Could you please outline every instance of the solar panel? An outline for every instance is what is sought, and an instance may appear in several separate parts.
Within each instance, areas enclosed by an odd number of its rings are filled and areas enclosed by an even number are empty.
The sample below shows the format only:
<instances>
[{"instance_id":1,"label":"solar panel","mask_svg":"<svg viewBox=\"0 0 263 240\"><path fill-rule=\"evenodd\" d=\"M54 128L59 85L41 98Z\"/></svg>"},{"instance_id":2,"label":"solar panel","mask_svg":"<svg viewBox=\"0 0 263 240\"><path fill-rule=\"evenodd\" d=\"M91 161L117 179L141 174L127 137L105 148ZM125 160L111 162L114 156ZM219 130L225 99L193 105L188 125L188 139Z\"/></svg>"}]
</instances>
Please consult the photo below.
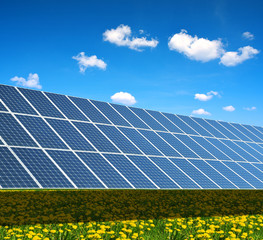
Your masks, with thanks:
<instances>
[{"instance_id":1,"label":"solar panel","mask_svg":"<svg viewBox=\"0 0 263 240\"><path fill-rule=\"evenodd\" d=\"M0 85L0 188L49 188L132 189L263 189L263 128L261 127L184 116L137 108L51 93L8 86Z\"/></svg>"}]
</instances>

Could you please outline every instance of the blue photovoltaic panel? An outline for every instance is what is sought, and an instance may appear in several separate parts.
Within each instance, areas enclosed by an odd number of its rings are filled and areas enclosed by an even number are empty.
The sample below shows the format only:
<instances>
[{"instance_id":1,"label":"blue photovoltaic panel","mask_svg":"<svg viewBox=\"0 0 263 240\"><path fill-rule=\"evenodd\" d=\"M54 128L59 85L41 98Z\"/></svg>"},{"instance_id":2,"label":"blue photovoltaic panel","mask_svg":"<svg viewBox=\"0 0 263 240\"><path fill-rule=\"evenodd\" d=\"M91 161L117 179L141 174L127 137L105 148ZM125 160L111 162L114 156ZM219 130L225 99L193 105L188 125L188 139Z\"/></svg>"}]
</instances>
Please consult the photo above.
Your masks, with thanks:
<instances>
[{"instance_id":1,"label":"blue photovoltaic panel","mask_svg":"<svg viewBox=\"0 0 263 240\"><path fill-rule=\"evenodd\" d=\"M235 141L234 141L236 144L244 150L248 152L250 154L255 158L260 161L263 162L263 155L258 152L247 144L243 142Z\"/></svg>"},{"instance_id":2,"label":"blue photovoltaic panel","mask_svg":"<svg viewBox=\"0 0 263 240\"><path fill-rule=\"evenodd\" d=\"M38 91L21 88L18 88L21 93L26 97L35 108L42 116L46 116L60 118L65 118L46 97L42 92Z\"/></svg>"},{"instance_id":3,"label":"blue photovoltaic panel","mask_svg":"<svg viewBox=\"0 0 263 240\"><path fill-rule=\"evenodd\" d=\"M37 147L37 145L16 120L11 114L1 113L0 114L0 135L5 142L9 145L12 146L28 146Z\"/></svg>"},{"instance_id":4,"label":"blue photovoltaic panel","mask_svg":"<svg viewBox=\"0 0 263 240\"><path fill-rule=\"evenodd\" d=\"M169 145L154 132L153 131L143 130L139 130L141 134L142 134L155 146L165 155L167 156L180 157L181 157L181 155Z\"/></svg>"},{"instance_id":5,"label":"blue photovoltaic panel","mask_svg":"<svg viewBox=\"0 0 263 240\"><path fill-rule=\"evenodd\" d=\"M235 162L225 162L225 164L233 170L239 175L243 178L253 186L256 188L263 188L263 183L254 176L239 165Z\"/></svg>"},{"instance_id":6,"label":"blue photovoltaic panel","mask_svg":"<svg viewBox=\"0 0 263 240\"><path fill-rule=\"evenodd\" d=\"M99 124L97 125L104 134L106 134L109 139L124 153L141 154L141 151L140 151L127 139L125 135L123 135L115 126L99 125Z\"/></svg>"},{"instance_id":7,"label":"blue photovoltaic panel","mask_svg":"<svg viewBox=\"0 0 263 240\"><path fill-rule=\"evenodd\" d=\"M255 128L262 134L263 134L263 128L258 126L252 126Z\"/></svg>"},{"instance_id":8,"label":"blue photovoltaic panel","mask_svg":"<svg viewBox=\"0 0 263 240\"><path fill-rule=\"evenodd\" d=\"M0 103L0 111L7 111L7 110L1 102ZM0 97L0 99L1 99L1 98Z\"/></svg>"},{"instance_id":9,"label":"blue photovoltaic panel","mask_svg":"<svg viewBox=\"0 0 263 240\"><path fill-rule=\"evenodd\" d=\"M129 156L129 157L148 177L153 180L154 178L154 181L160 189L161 188L166 189L170 189L179 188L172 180L149 160L148 161L147 157L141 156Z\"/></svg>"},{"instance_id":10,"label":"blue photovoltaic panel","mask_svg":"<svg viewBox=\"0 0 263 240\"><path fill-rule=\"evenodd\" d=\"M234 135L219 123L213 120L210 120L206 119L207 123L208 122L215 128L223 134L228 138L230 139L239 140L239 138Z\"/></svg>"},{"instance_id":11,"label":"blue photovoltaic panel","mask_svg":"<svg viewBox=\"0 0 263 240\"><path fill-rule=\"evenodd\" d=\"M104 152L121 152L101 133L93 124L89 123L75 122L73 123L82 133L99 151Z\"/></svg>"},{"instance_id":12,"label":"blue photovoltaic panel","mask_svg":"<svg viewBox=\"0 0 263 240\"><path fill-rule=\"evenodd\" d=\"M198 123L210 133L214 136L218 138L226 138L226 136L225 136L221 133L215 128L208 123L208 122L203 119L194 117L191 117L192 119Z\"/></svg>"},{"instance_id":13,"label":"blue photovoltaic panel","mask_svg":"<svg viewBox=\"0 0 263 240\"><path fill-rule=\"evenodd\" d=\"M220 188L207 177L201 172L197 169L190 163L185 159L176 159L170 158L171 161L173 161L173 163L181 169L189 176L193 179L194 179L196 183L200 185L202 188L209 189L215 189Z\"/></svg>"},{"instance_id":14,"label":"blue photovoltaic panel","mask_svg":"<svg viewBox=\"0 0 263 240\"><path fill-rule=\"evenodd\" d=\"M164 127L159 124L155 119L144 110L142 109L132 107L128 107L140 118L149 126L154 130L167 131Z\"/></svg>"},{"instance_id":15,"label":"blue photovoltaic panel","mask_svg":"<svg viewBox=\"0 0 263 240\"><path fill-rule=\"evenodd\" d=\"M159 122L167 129L171 132L180 133L182 133L182 131L170 121L163 115L160 112L149 110L146 111Z\"/></svg>"},{"instance_id":16,"label":"blue photovoltaic panel","mask_svg":"<svg viewBox=\"0 0 263 240\"><path fill-rule=\"evenodd\" d=\"M230 124L226 122L220 121L219 122L219 123L229 130L232 133L240 139L244 141L251 141L251 139L250 139L241 132L234 127Z\"/></svg>"},{"instance_id":17,"label":"blue photovoltaic panel","mask_svg":"<svg viewBox=\"0 0 263 240\"><path fill-rule=\"evenodd\" d=\"M18 115L17 117L20 121L43 148L50 148L67 149L67 147L60 139L44 121L43 119L39 117L35 117Z\"/></svg>"},{"instance_id":18,"label":"blue photovoltaic panel","mask_svg":"<svg viewBox=\"0 0 263 240\"><path fill-rule=\"evenodd\" d=\"M79 108L90 120L94 122L99 123L111 124L93 105L86 99L79 98L75 97L69 97Z\"/></svg>"},{"instance_id":19,"label":"blue photovoltaic panel","mask_svg":"<svg viewBox=\"0 0 263 240\"><path fill-rule=\"evenodd\" d=\"M169 119L178 127L185 133L195 135L200 135L195 131L186 124L179 118L176 115L168 113L162 113Z\"/></svg>"},{"instance_id":20,"label":"blue photovoltaic panel","mask_svg":"<svg viewBox=\"0 0 263 240\"><path fill-rule=\"evenodd\" d=\"M219 150L213 145L209 142L203 137L193 136L190 137L195 140L195 141L201 145L208 151L214 155L217 159L222 160L231 160L228 156L224 154L225 153Z\"/></svg>"},{"instance_id":21,"label":"blue photovoltaic panel","mask_svg":"<svg viewBox=\"0 0 263 240\"><path fill-rule=\"evenodd\" d=\"M66 96L52 93L47 93L47 92L45 93L48 97L61 111L67 118L76 120L89 121L74 105Z\"/></svg>"},{"instance_id":22,"label":"blue photovoltaic panel","mask_svg":"<svg viewBox=\"0 0 263 240\"><path fill-rule=\"evenodd\" d=\"M110 104L113 108L117 110L127 121L135 127L138 128L149 129L149 127L133 113L128 107L121 105L114 104Z\"/></svg>"},{"instance_id":23,"label":"blue photovoltaic panel","mask_svg":"<svg viewBox=\"0 0 263 240\"><path fill-rule=\"evenodd\" d=\"M108 103L102 102L91 100L90 101L109 119L113 124L114 124L122 126L131 126L126 120L111 107Z\"/></svg>"},{"instance_id":24,"label":"blue photovoltaic panel","mask_svg":"<svg viewBox=\"0 0 263 240\"><path fill-rule=\"evenodd\" d=\"M0 139L0 145L4 145L4 144Z\"/></svg>"},{"instance_id":25,"label":"blue photovoltaic panel","mask_svg":"<svg viewBox=\"0 0 263 240\"><path fill-rule=\"evenodd\" d=\"M175 136L188 146L197 154L202 158L207 159L215 159L215 157L213 156L201 146L189 137L190 136L177 134Z\"/></svg>"},{"instance_id":26,"label":"blue photovoltaic panel","mask_svg":"<svg viewBox=\"0 0 263 240\"><path fill-rule=\"evenodd\" d=\"M263 179L263 172L259 170L260 168L258 170L257 166L260 164L253 164L253 165L250 163L242 163L244 162L238 164L242 165L241 166L247 170L256 177L261 180Z\"/></svg>"},{"instance_id":27,"label":"blue photovoltaic panel","mask_svg":"<svg viewBox=\"0 0 263 240\"><path fill-rule=\"evenodd\" d=\"M189 117L188 116L176 115L181 119L196 131L202 136L207 136L212 137L212 135L197 123Z\"/></svg>"},{"instance_id":28,"label":"blue photovoltaic panel","mask_svg":"<svg viewBox=\"0 0 263 240\"><path fill-rule=\"evenodd\" d=\"M37 114L34 110L28 103L19 93L15 88L10 86L0 85L0 99L4 102L11 112L22 113L28 114L37 115Z\"/></svg>"},{"instance_id":29,"label":"blue photovoltaic panel","mask_svg":"<svg viewBox=\"0 0 263 240\"><path fill-rule=\"evenodd\" d=\"M229 147L245 159L246 161L251 162L259 162L258 160L251 155L246 152L233 142L229 140L219 140L221 141L226 145Z\"/></svg>"},{"instance_id":30,"label":"blue photovoltaic panel","mask_svg":"<svg viewBox=\"0 0 263 240\"><path fill-rule=\"evenodd\" d=\"M148 155L153 155L162 156L163 154L161 153L153 146L141 135L134 129L129 128L119 127L119 128L133 143L139 147L141 151Z\"/></svg>"},{"instance_id":31,"label":"blue photovoltaic panel","mask_svg":"<svg viewBox=\"0 0 263 240\"><path fill-rule=\"evenodd\" d=\"M223 164L223 163L227 163L225 162L215 161L207 160L207 162L219 171L226 177L234 184L240 189L252 189L253 187L249 184L241 177L235 173L235 172Z\"/></svg>"},{"instance_id":32,"label":"blue photovoltaic panel","mask_svg":"<svg viewBox=\"0 0 263 240\"><path fill-rule=\"evenodd\" d=\"M23 167L19 162L8 149L8 148L4 147L0 147L0 185L4 188L39 188L39 187L29 174Z\"/></svg>"},{"instance_id":33,"label":"blue photovoltaic panel","mask_svg":"<svg viewBox=\"0 0 263 240\"><path fill-rule=\"evenodd\" d=\"M91 169L104 183L109 188L122 188L127 189L132 187L114 168L114 167L109 164L100 154L96 153L89 153L79 152L78 155Z\"/></svg>"},{"instance_id":34,"label":"blue photovoltaic panel","mask_svg":"<svg viewBox=\"0 0 263 240\"><path fill-rule=\"evenodd\" d=\"M262 173L263 171L263 164L259 163L261 164L255 163L252 164L252 165L259 169Z\"/></svg>"},{"instance_id":35,"label":"blue photovoltaic panel","mask_svg":"<svg viewBox=\"0 0 263 240\"><path fill-rule=\"evenodd\" d=\"M259 139L261 139L256 141L257 142L261 142L262 144L263 140L263 134L261 133L252 126L246 125L240 125L247 129L251 132Z\"/></svg>"},{"instance_id":36,"label":"blue photovoltaic panel","mask_svg":"<svg viewBox=\"0 0 263 240\"><path fill-rule=\"evenodd\" d=\"M218 184L221 188L226 189L233 189L237 187L234 185L228 180L213 168L207 163L203 160L188 160L193 164L211 179Z\"/></svg>"},{"instance_id":37,"label":"blue photovoltaic panel","mask_svg":"<svg viewBox=\"0 0 263 240\"><path fill-rule=\"evenodd\" d=\"M261 145L254 143L247 143L247 144L258 152L262 155L263 155L263 148L259 146Z\"/></svg>"},{"instance_id":38,"label":"blue photovoltaic panel","mask_svg":"<svg viewBox=\"0 0 263 240\"><path fill-rule=\"evenodd\" d=\"M170 161L168 159L160 157L151 157L150 159L157 165L167 174L182 188L185 189L200 189L200 187L190 178L181 170Z\"/></svg>"},{"instance_id":39,"label":"blue photovoltaic panel","mask_svg":"<svg viewBox=\"0 0 263 240\"><path fill-rule=\"evenodd\" d=\"M69 121L65 120L50 119L46 119L47 121L53 128L62 138L70 147L71 149L76 150L95 151L96 151L86 139L75 129Z\"/></svg>"},{"instance_id":40,"label":"blue photovoltaic panel","mask_svg":"<svg viewBox=\"0 0 263 240\"><path fill-rule=\"evenodd\" d=\"M44 188L73 188L73 186L69 181L55 165L42 150L38 149L20 148L13 148L13 150L16 154L29 170L41 185Z\"/></svg>"},{"instance_id":41,"label":"blue photovoltaic panel","mask_svg":"<svg viewBox=\"0 0 263 240\"><path fill-rule=\"evenodd\" d=\"M158 132L158 136L159 135L166 141L183 156L188 158L199 158L192 150L185 145L173 135L170 133L168 133Z\"/></svg>"},{"instance_id":42,"label":"blue photovoltaic panel","mask_svg":"<svg viewBox=\"0 0 263 240\"><path fill-rule=\"evenodd\" d=\"M49 150L48 153L53 159L67 175L74 183L78 188L105 188L103 185L93 174L72 152L66 151L59 151Z\"/></svg>"},{"instance_id":43,"label":"blue photovoltaic panel","mask_svg":"<svg viewBox=\"0 0 263 240\"><path fill-rule=\"evenodd\" d=\"M211 138L206 138L206 140L213 144L215 146L225 154L233 160L236 161L245 161L245 159L244 159L235 152L230 148L226 145L221 142L220 140Z\"/></svg>"},{"instance_id":44,"label":"blue photovoltaic panel","mask_svg":"<svg viewBox=\"0 0 263 240\"><path fill-rule=\"evenodd\" d=\"M258 137L256 136L248 130L243 126L240 124L235 123L231 123L231 125L232 125L236 128L241 132L246 135L249 139L252 139L248 141L252 141L251 140L253 141L258 142L263 142L263 140L262 140Z\"/></svg>"},{"instance_id":45,"label":"blue photovoltaic panel","mask_svg":"<svg viewBox=\"0 0 263 240\"><path fill-rule=\"evenodd\" d=\"M105 154L104 156L110 161L129 182L136 188L156 188L153 183L144 176L142 172L131 163L125 156L121 155L115 155Z\"/></svg>"}]
</instances>

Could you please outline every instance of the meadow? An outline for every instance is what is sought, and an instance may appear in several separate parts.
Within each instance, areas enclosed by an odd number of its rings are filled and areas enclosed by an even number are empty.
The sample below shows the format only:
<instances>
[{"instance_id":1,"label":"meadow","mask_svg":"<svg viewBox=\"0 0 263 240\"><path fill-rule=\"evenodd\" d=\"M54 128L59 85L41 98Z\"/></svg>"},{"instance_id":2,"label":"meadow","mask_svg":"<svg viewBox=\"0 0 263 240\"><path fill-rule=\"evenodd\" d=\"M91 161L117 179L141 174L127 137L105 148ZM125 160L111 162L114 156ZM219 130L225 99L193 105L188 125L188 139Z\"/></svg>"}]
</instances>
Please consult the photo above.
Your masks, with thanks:
<instances>
[{"instance_id":1,"label":"meadow","mask_svg":"<svg viewBox=\"0 0 263 240\"><path fill-rule=\"evenodd\" d=\"M263 239L263 191L257 190L22 190L0 190L0 239L31 239L35 240L40 239L48 240L67 239L71 240L80 239L151 239L155 240L172 239Z\"/></svg>"}]
</instances>

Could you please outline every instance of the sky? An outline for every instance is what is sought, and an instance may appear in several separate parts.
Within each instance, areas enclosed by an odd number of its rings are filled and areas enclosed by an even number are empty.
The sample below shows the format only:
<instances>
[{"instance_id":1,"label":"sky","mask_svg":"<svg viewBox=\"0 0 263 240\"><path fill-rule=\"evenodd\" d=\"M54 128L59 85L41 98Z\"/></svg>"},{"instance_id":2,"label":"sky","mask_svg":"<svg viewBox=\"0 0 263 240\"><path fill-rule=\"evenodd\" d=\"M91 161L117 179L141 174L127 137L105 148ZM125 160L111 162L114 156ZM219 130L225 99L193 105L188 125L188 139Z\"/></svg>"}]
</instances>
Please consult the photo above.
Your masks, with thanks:
<instances>
[{"instance_id":1,"label":"sky","mask_svg":"<svg viewBox=\"0 0 263 240\"><path fill-rule=\"evenodd\" d=\"M263 60L262 56L263 44L263 5L262 1L223 0L149 1L87 1L73 0L53 1L47 0L27 1L0 0L0 84L17 86L97 100L116 103L177 114L263 126Z\"/></svg>"}]
</instances>

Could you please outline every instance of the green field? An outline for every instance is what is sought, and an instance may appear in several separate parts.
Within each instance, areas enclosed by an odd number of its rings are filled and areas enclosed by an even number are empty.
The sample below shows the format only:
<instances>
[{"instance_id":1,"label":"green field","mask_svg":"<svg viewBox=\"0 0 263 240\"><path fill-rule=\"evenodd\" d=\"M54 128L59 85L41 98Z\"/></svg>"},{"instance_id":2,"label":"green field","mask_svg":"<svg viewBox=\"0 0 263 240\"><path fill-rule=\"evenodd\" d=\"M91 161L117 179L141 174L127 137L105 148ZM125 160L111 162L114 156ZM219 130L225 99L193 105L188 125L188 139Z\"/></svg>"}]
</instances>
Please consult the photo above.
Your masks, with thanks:
<instances>
[{"instance_id":1,"label":"green field","mask_svg":"<svg viewBox=\"0 0 263 240\"><path fill-rule=\"evenodd\" d=\"M159 239L263 239L263 191L252 190L125 190L24 190L0 190L0 239L55 239Z\"/></svg>"}]
</instances>

